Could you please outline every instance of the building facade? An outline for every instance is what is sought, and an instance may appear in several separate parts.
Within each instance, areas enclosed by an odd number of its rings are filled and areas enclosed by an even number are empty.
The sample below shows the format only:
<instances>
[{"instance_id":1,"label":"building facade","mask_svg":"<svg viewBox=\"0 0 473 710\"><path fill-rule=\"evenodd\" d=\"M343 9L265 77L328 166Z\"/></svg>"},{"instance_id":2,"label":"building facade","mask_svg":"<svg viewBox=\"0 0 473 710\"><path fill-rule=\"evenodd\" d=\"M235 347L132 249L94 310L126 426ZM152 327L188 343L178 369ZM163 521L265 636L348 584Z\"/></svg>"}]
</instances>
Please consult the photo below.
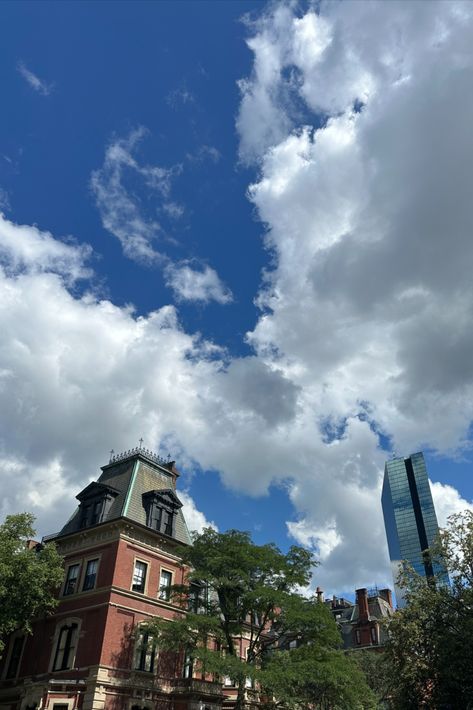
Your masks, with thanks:
<instances>
[{"instance_id":1,"label":"building facade","mask_svg":"<svg viewBox=\"0 0 473 710\"><path fill-rule=\"evenodd\" d=\"M330 610L340 630L345 650L367 649L380 651L387 641L387 631L384 623L393 613L392 593L390 589L371 589L361 588L356 590L356 601L353 603L343 598L334 597L324 602Z\"/></svg>"},{"instance_id":2,"label":"building facade","mask_svg":"<svg viewBox=\"0 0 473 710\"><path fill-rule=\"evenodd\" d=\"M157 710L220 710L225 694L221 684L196 671L185 655L159 652L153 640L139 625L155 616L171 619L183 609L173 603L169 590L171 585L184 583L185 571L179 559L183 548L191 542L176 489L178 474L173 461L166 461L141 448L114 457L103 469L100 477L77 495L79 506L58 534L51 535L65 559L65 576L59 595L59 604L53 615L36 622L31 636L12 635L0 664L0 710Z\"/></svg>"},{"instance_id":3,"label":"building facade","mask_svg":"<svg viewBox=\"0 0 473 710\"><path fill-rule=\"evenodd\" d=\"M403 592L397 583L403 560L410 563L417 573L428 578L436 578L448 585L448 575L443 567L430 559L426 552L434 542L439 530L424 459L422 451L405 458L394 458L386 462L382 494L382 505L396 598L398 606L404 606Z\"/></svg>"}]
</instances>

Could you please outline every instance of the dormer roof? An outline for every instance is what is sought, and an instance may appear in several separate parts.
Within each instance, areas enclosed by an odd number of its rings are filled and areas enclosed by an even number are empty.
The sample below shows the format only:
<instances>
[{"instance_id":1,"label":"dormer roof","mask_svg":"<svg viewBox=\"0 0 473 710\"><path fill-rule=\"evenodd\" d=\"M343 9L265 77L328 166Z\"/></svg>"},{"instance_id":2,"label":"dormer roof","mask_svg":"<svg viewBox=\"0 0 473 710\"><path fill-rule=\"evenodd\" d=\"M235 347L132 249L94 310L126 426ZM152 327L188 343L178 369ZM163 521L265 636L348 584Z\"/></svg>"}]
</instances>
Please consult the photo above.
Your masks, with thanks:
<instances>
[{"instance_id":1,"label":"dormer roof","mask_svg":"<svg viewBox=\"0 0 473 710\"><path fill-rule=\"evenodd\" d=\"M92 482L87 486L75 497L81 502L85 500L102 496L107 494L116 497L120 492L117 488L98 482Z\"/></svg>"}]
</instances>

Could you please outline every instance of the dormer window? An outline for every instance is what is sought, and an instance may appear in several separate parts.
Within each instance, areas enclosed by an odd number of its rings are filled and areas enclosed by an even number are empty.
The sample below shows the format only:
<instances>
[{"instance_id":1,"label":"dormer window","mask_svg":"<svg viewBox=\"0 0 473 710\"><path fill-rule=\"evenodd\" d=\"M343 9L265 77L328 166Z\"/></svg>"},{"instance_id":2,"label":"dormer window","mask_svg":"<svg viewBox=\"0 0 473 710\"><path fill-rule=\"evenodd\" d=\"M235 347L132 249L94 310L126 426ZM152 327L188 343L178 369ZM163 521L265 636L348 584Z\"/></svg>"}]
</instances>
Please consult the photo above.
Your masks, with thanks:
<instances>
[{"instance_id":1,"label":"dormer window","mask_svg":"<svg viewBox=\"0 0 473 710\"><path fill-rule=\"evenodd\" d=\"M143 494L143 502L146 512L147 525L151 528L172 538L175 533L175 523L177 512L182 505L172 489L165 490L154 490Z\"/></svg>"},{"instance_id":2,"label":"dormer window","mask_svg":"<svg viewBox=\"0 0 473 710\"><path fill-rule=\"evenodd\" d=\"M92 526L105 521L107 517L113 502L119 491L110 486L95 482L90 484L80 493L76 496L80 503L80 528Z\"/></svg>"}]
</instances>

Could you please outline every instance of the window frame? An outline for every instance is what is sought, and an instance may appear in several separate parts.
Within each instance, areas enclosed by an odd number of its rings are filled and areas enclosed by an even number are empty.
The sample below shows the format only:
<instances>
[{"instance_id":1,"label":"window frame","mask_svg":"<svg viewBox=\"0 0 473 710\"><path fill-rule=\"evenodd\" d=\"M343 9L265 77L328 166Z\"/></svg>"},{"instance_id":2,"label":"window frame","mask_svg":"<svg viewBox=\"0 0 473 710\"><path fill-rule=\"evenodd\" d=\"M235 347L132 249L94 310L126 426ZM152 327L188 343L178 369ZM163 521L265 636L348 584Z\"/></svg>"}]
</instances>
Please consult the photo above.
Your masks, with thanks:
<instances>
[{"instance_id":1,"label":"window frame","mask_svg":"<svg viewBox=\"0 0 473 710\"><path fill-rule=\"evenodd\" d=\"M2 673L2 680L16 680L18 677L21 664L26 643L26 635L21 631L17 631L11 636L7 654L5 658L5 664ZM9 673L10 668L13 657L13 651L18 640L22 640L22 645L21 650L18 656L17 664L15 669L15 673L11 675Z\"/></svg>"},{"instance_id":2,"label":"window frame","mask_svg":"<svg viewBox=\"0 0 473 710\"><path fill-rule=\"evenodd\" d=\"M49 672L61 672L74 669L75 665L80 637L80 633L82 621L80 618L72 617L67 617L56 624L53 640L49 668ZM64 629L73 629L70 638L65 640L65 645L62 651L62 658L61 667L57 667L58 655L61 651L60 645L61 641L61 636ZM67 667L62 667L64 664L64 652L67 648L68 656L68 662Z\"/></svg>"},{"instance_id":3,"label":"window frame","mask_svg":"<svg viewBox=\"0 0 473 710\"><path fill-rule=\"evenodd\" d=\"M158 595L157 597L159 601L163 601L167 603L171 603L171 598L170 589L174 582L174 571L166 567L160 566L159 575ZM169 584L165 586L161 584L161 579L163 572L170 575L170 579Z\"/></svg>"},{"instance_id":4,"label":"window frame","mask_svg":"<svg viewBox=\"0 0 473 710\"><path fill-rule=\"evenodd\" d=\"M152 674L156 674L157 670L159 652L156 638L152 634L151 635L145 627L143 630L140 624L137 628L138 633L138 637L135 641L135 647L133 651L133 671L138 672ZM137 658L139 655L139 661L137 664ZM150 657L150 661L148 663L148 656ZM149 668L145 667L149 664Z\"/></svg>"},{"instance_id":5,"label":"window frame","mask_svg":"<svg viewBox=\"0 0 473 710\"><path fill-rule=\"evenodd\" d=\"M130 590L134 593L145 595L147 594L149 575L150 565L150 561L138 557L134 557L133 567ZM141 591L133 588L134 586L135 571L136 569L137 563L143 564L145 567L144 581L143 586L143 590Z\"/></svg>"},{"instance_id":6,"label":"window frame","mask_svg":"<svg viewBox=\"0 0 473 710\"><path fill-rule=\"evenodd\" d=\"M82 572L82 559L70 560L72 561L67 562L65 569L65 576L64 581L62 587L62 591L61 596L64 597L73 596L71 595L77 594L80 589L80 584ZM68 577L70 569L76 566L78 567L78 572L75 578L75 586L73 590L69 592L66 592L68 581Z\"/></svg>"},{"instance_id":7,"label":"window frame","mask_svg":"<svg viewBox=\"0 0 473 710\"><path fill-rule=\"evenodd\" d=\"M95 590L97 587L97 583L100 566L101 559L101 555L95 555L83 559L80 589L81 592L89 592ZM94 585L86 589L85 587L87 576L87 569L89 564L95 561L97 564L94 580Z\"/></svg>"}]
</instances>

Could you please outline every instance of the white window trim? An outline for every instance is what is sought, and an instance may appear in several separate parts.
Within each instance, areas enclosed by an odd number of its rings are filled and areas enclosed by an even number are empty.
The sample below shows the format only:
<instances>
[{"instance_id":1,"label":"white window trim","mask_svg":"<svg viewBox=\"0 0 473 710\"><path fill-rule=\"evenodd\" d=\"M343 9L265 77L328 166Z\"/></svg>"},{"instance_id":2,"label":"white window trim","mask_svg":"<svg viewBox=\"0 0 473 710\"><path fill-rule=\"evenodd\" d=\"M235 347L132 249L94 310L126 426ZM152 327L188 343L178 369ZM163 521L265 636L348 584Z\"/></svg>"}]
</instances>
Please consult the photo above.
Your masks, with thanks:
<instances>
[{"instance_id":1,"label":"white window trim","mask_svg":"<svg viewBox=\"0 0 473 710\"><path fill-rule=\"evenodd\" d=\"M171 603L171 599L166 599L161 597L161 576L162 572L166 572L171 575L171 579L169 587L172 587L174 583L174 571L161 565L160 566L159 570L158 587L158 592L157 597L158 601L163 602L169 604Z\"/></svg>"},{"instance_id":2,"label":"white window trim","mask_svg":"<svg viewBox=\"0 0 473 710\"><path fill-rule=\"evenodd\" d=\"M79 589L80 593L87 593L96 590L97 586L97 581L101 563L102 553L98 553L94 555L90 555L82 559L82 567L80 571L79 580ZM88 562L94 560L98 560L97 571L94 586L92 589L87 590L83 590L83 586L85 581L86 571Z\"/></svg>"},{"instance_id":3,"label":"white window trim","mask_svg":"<svg viewBox=\"0 0 473 710\"><path fill-rule=\"evenodd\" d=\"M65 568L65 573L60 596L65 598L74 596L80 591L82 574L83 574L82 565L83 559L78 557L78 559L67 561ZM73 565L79 565L76 588L74 592L70 594L64 594L69 570Z\"/></svg>"},{"instance_id":4,"label":"white window trim","mask_svg":"<svg viewBox=\"0 0 473 710\"><path fill-rule=\"evenodd\" d=\"M149 560L144 559L140 557L134 557L131 579L130 590L132 593L142 595L148 595L148 588L150 573L151 565ZM145 583L143 593L136 590L133 590L133 580L137 561L143 564L146 566Z\"/></svg>"},{"instance_id":5,"label":"white window trim","mask_svg":"<svg viewBox=\"0 0 473 710\"><path fill-rule=\"evenodd\" d=\"M78 617L68 617L57 621L52 641L52 646L50 659L48 669L48 673L63 673L74 668L77 655L77 652L81 634L82 619ZM53 668L60 632L63 627L72 624L77 624L77 640L74 651L74 655L71 661L71 668L60 671L62 670L53 670Z\"/></svg>"}]
</instances>

